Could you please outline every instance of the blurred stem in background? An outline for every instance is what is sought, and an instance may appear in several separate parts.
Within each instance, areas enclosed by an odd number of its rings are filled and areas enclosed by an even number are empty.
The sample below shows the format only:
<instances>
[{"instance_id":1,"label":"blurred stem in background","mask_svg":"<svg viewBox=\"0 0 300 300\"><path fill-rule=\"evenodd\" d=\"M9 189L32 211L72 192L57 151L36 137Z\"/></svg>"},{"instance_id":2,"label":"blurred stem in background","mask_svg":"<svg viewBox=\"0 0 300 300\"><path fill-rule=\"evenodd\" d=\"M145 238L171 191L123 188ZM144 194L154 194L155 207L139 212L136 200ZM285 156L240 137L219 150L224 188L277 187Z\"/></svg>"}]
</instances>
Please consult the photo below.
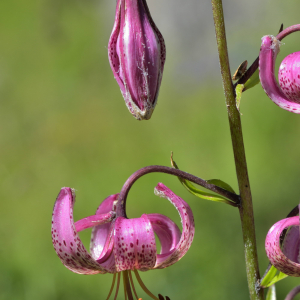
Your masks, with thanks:
<instances>
[{"instance_id":1,"label":"blurred stem in background","mask_svg":"<svg viewBox=\"0 0 300 300\"><path fill-rule=\"evenodd\" d=\"M241 125L240 114L236 107L235 94L231 78L228 55L225 29L222 2L222 0L212 0L212 6L215 28L219 57L222 78L228 115L236 169L237 177L241 200L241 204L239 208L241 220L244 243L244 248L249 291L251 300L264 299L264 293L263 289L257 289L256 284L260 278L257 254L252 199L246 161L244 145Z\"/></svg>"}]
</instances>

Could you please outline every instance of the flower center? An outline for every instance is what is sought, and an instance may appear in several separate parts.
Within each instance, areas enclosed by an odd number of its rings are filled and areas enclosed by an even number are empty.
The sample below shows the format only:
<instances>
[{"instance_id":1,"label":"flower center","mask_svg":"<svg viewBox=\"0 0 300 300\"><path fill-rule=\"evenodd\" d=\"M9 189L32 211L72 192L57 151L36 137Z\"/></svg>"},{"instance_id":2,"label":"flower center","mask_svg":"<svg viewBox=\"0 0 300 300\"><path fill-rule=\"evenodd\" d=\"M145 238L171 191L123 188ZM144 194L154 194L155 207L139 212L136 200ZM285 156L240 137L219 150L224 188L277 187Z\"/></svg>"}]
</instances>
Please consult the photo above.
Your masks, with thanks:
<instances>
[{"instance_id":1,"label":"flower center","mask_svg":"<svg viewBox=\"0 0 300 300\"><path fill-rule=\"evenodd\" d=\"M131 272L131 270L126 270L124 271L123 271L113 275L113 279L110 291L106 300L109 300L114 288L117 279L116 289L115 293L114 300L116 300L118 295L119 290L121 273L123 278L124 292L125 300L134 300L134 299L138 300L142 300L142 298L139 298L136 291L133 280ZM151 299L158 300L170 300L169 296L164 297L160 294L159 293L157 297L149 291L141 279L139 275L137 270L133 270L133 271L140 286Z\"/></svg>"}]
</instances>

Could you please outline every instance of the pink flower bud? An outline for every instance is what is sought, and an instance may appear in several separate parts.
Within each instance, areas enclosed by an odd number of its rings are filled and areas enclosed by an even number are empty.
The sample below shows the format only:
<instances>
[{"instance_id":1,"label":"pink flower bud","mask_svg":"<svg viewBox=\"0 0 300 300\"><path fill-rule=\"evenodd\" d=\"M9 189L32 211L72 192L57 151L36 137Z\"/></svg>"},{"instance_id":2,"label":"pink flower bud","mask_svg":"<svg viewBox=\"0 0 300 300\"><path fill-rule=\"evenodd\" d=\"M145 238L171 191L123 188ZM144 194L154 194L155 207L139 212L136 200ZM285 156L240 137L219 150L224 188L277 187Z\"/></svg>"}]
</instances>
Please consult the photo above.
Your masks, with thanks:
<instances>
[{"instance_id":1,"label":"pink flower bud","mask_svg":"<svg viewBox=\"0 0 300 300\"><path fill-rule=\"evenodd\" d=\"M118 0L117 3L115 21L108 45L108 52L109 60L115 79L119 85L126 104L129 110L136 119L141 120L150 118L156 104L164 66L166 54L164 39L154 23L151 17L147 4L145 0Z\"/></svg>"},{"instance_id":2,"label":"pink flower bud","mask_svg":"<svg viewBox=\"0 0 300 300\"><path fill-rule=\"evenodd\" d=\"M279 73L278 77L279 81L279 86L274 75L275 62L280 46L280 42L275 36L263 36L259 57L259 73L262 86L269 98L280 107L286 110L300 114L300 52L293 53L287 56L282 62L279 69Z\"/></svg>"}]
</instances>

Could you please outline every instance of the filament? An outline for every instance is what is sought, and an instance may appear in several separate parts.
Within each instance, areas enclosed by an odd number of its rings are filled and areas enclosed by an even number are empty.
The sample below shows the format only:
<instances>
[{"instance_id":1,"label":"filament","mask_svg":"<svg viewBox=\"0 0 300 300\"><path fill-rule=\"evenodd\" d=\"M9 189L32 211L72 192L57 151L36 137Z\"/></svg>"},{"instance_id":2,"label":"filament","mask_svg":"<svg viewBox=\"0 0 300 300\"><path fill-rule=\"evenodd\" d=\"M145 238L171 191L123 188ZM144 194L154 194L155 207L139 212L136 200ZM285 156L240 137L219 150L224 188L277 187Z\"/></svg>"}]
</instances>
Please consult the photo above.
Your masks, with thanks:
<instances>
[{"instance_id":1,"label":"filament","mask_svg":"<svg viewBox=\"0 0 300 300\"><path fill-rule=\"evenodd\" d=\"M129 277L133 291L137 300L139 300L139 296L138 298L134 285L132 276L131 271L130 269L128 272L129 273Z\"/></svg>"},{"instance_id":2,"label":"filament","mask_svg":"<svg viewBox=\"0 0 300 300\"><path fill-rule=\"evenodd\" d=\"M134 270L135 275L137 280L139 283L141 287L145 292L148 295L153 299L156 300L160 300L150 292L144 284L141 279L139 275L137 270Z\"/></svg>"},{"instance_id":3,"label":"filament","mask_svg":"<svg viewBox=\"0 0 300 300\"><path fill-rule=\"evenodd\" d=\"M120 282L120 278L121 274L119 272L118 274L117 283L115 296L114 299L115 300L117 299L118 292L119 290Z\"/></svg>"},{"instance_id":4,"label":"filament","mask_svg":"<svg viewBox=\"0 0 300 300\"><path fill-rule=\"evenodd\" d=\"M131 289L129 280L128 275L128 271L126 270L122 272L123 274L124 291L125 295L125 300L127 300L127 295L129 300L134 300L133 298Z\"/></svg>"},{"instance_id":5,"label":"filament","mask_svg":"<svg viewBox=\"0 0 300 300\"><path fill-rule=\"evenodd\" d=\"M113 277L113 279L111 287L108 295L106 299L107 300L109 299L111 295L115 284L116 274L114 274Z\"/></svg>"},{"instance_id":6,"label":"filament","mask_svg":"<svg viewBox=\"0 0 300 300\"><path fill-rule=\"evenodd\" d=\"M125 300L127 300L127 292L126 289L127 291L126 286L125 280L126 282L125 276L125 272L123 272L122 275L123 275L123 279L124 293Z\"/></svg>"}]
</instances>

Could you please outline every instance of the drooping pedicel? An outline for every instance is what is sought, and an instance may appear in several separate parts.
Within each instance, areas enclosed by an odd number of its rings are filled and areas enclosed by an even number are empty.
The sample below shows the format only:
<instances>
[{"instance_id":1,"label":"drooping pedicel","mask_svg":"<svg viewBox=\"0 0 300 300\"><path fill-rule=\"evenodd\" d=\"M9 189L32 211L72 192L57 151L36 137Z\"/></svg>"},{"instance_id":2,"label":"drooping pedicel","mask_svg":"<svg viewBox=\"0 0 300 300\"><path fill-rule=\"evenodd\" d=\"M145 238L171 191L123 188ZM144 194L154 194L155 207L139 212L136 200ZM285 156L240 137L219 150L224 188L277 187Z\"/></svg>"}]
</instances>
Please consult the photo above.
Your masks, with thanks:
<instances>
[{"instance_id":1,"label":"drooping pedicel","mask_svg":"<svg viewBox=\"0 0 300 300\"><path fill-rule=\"evenodd\" d=\"M259 57L259 74L261 83L263 88L270 99L281 108L296 113L300 114L300 52L296 52L289 55L283 60L280 66L278 76L279 84L277 83L274 72L275 66L275 61L280 49L280 41L273 36L263 36Z\"/></svg>"},{"instance_id":2,"label":"drooping pedicel","mask_svg":"<svg viewBox=\"0 0 300 300\"><path fill-rule=\"evenodd\" d=\"M116 10L115 23L109 40L108 51L109 61L115 78L120 88L126 104L129 110L135 118L139 120L150 119L156 104L162 77L166 54L165 45L163 37L153 21L145 0L118 0Z\"/></svg>"}]
</instances>

